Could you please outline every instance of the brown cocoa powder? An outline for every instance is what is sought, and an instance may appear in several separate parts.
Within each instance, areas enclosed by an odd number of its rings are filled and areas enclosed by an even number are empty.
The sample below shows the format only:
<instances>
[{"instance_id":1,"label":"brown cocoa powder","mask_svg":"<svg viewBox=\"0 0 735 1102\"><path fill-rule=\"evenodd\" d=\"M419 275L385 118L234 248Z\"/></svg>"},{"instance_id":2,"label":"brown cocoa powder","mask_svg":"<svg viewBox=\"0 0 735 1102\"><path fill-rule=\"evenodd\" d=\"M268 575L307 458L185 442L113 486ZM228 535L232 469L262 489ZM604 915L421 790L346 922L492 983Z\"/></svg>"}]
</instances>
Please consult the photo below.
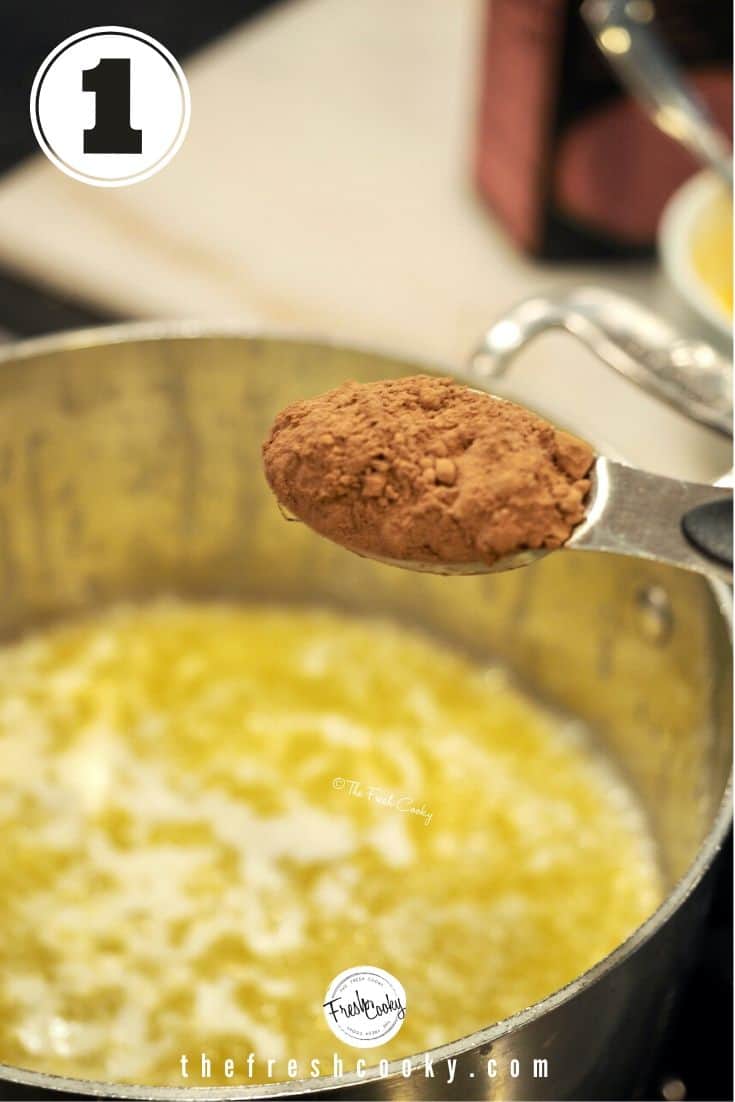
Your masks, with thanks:
<instances>
[{"instance_id":1,"label":"brown cocoa powder","mask_svg":"<svg viewBox=\"0 0 735 1102\"><path fill-rule=\"evenodd\" d=\"M263 449L266 478L283 507L322 535L358 553L429 563L492 562L515 550L560 547L583 518L593 452L586 443L558 429L526 409L461 385L451 379L418 375L366 384L350 382L315 398L294 403L279 413Z\"/></svg>"}]
</instances>

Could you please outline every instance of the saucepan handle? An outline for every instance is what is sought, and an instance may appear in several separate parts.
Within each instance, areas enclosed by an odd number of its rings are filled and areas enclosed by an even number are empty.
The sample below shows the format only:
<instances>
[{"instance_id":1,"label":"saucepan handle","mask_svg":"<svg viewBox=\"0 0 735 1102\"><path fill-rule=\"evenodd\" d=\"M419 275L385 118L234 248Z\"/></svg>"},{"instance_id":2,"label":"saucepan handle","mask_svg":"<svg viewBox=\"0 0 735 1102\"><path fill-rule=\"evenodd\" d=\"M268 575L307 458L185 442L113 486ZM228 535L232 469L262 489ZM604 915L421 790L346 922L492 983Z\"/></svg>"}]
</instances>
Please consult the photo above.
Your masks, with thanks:
<instances>
[{"instance_id":1,"label":"saucepan handle","mask_svg":"<svg viewBox=\"0 0 735 1102\"><path fill-rule=\"evenodd\" d=\"M729 437L733 428L732 365L719 352L704 341L682 337L669 324L649 310L617 292L595 287L579 287L553 296L528 298L518 303L492 325L471 357L468 373L480 382L488 383L503 378L518 352L537 336L554 329L564 330L579 339L603 362L650 394L662 400L688 418Z\"/></svg>"}]
</instances>

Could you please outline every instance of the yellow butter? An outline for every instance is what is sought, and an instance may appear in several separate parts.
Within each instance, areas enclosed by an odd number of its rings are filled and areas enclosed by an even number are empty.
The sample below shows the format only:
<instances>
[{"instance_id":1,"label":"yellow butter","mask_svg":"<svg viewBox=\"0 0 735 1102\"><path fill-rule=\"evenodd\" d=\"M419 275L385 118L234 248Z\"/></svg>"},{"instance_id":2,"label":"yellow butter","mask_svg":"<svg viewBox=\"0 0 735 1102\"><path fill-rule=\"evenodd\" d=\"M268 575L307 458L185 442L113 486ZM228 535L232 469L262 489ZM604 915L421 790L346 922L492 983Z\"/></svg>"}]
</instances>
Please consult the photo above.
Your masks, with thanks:
<instances>
[{"instance_id":1,"label":"yellow butter","mask_svg":"<svg viewBox=\"0 0 735 1102\"><path fill-rule=\"evenodd\" d=\"M720 305L731 315L733 310L733 210L730 196L723 194L713 199L700 214L692 234L692 261L699 276Z\"/></svg>"},{"instance_id":2,"label":"yellow butter","mask_svg":"<svg viewBox=\"0 0 735 1102\"><path fill-rule=\"evenodd\" d=\"M525 1007L576 977L620 943L660 902L662 891L655 850L633 796L574 724L547 714L512 687L501 671L481 668L422 637L391 626L318 612L171 603L108 612L0 649L0 871L4 900L0 921L0 1061L63 1074L155 1084L206 1085L247 1081L245 1056L297 1061L307 1077L313 1060L329 1075L335 1050L350 1069L359 1056L396 1058L455 1039ZM408 1011L404 1027L387 1046L364 1053L341 1046L326 1027L321 1006L328 984L341 969L368 964L388 969L406 988ZM200 1053L212 1059L212 1079L198 1079ZM180 1075L180 1055L191 1057L189 1081ZM226 1058L236 1061L235 1080L223 1078Z\"/></svg>"}]
</instances>

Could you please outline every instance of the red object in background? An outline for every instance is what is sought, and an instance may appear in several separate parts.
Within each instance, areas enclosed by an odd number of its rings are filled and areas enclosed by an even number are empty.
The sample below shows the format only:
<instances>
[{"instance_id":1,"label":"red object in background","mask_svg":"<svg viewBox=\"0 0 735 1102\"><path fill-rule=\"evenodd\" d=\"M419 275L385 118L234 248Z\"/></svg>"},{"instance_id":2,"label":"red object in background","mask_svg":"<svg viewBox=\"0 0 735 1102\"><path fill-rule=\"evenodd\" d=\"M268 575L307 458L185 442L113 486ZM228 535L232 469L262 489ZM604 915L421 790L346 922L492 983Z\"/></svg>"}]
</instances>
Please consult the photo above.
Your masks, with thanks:
<instances>
[{"instance_id":1,"label":"red object in background","mask_svg":"<svg viewBox=\"0 0 735 1102\"><path fill-rule=\"evenodd\" d=\"M669 197L700 165L682 146L659 131L635 102L621 99L595 110L572 126L560 137L552 184L554 201L560 211L601 233L631 244L646 246L653 241L661 212ZM716 118L729 130L732 125L732 81L728 74L704 72L692 76L692 81Z\"/></svg>"},{"instance_id":2,"label":"red object in background","mask_svg":"<svg viewBox=\"0 0 735 1102\"><path fill-rule=\"evenodd\" d=\"M479 190L521 248L537 256L556 259L586 257L643 255L652 249L661 212L669 196L698 166L688 153L660 132L622 91L579 16L579 0L490 0L483 64L475 172ZM728 0L658 0L657 13L660 29L722 127L732 131L732 8Z\"/></svg>"}]
</instances>

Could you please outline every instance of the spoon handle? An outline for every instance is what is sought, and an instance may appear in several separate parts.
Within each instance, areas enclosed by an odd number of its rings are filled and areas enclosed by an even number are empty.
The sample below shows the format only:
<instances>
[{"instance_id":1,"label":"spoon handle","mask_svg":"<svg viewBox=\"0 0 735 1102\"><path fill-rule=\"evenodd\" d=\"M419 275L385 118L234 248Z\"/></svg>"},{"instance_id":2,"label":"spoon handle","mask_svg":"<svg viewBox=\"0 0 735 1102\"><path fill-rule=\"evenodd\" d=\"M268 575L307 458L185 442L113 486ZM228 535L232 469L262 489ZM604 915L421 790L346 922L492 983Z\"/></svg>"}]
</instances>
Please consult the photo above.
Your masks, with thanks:
<instances>
[{"instance_id":1,"label":"spoon handle","mask_svg":"<svg viewBox=\"0 0 735 1102\"><path fill-rule=\"evenodd\" d=\"M732 581L732 489L676 480L646 472L600 457L593 468L591 496L585 521L577 528L567 544L567 548L612 552L666 563Z\"/></svg>"},{"instance_id":2,"label":"spoon handle","mask_svg":"<svg viewBox=\"0 0 735 1102\"><path fill-rule=\"evenodd\" d=\"M581 13L601 50L625 87L634 95L657 127L669 136L683 145L701 162L714 168L730 190L732 186L732 151L726 138L712 118L708 109L695 90L686 80L652 23L652 4L634 4L624 0L585 0L581 7Z\"/></svg>"}]
</instances>

